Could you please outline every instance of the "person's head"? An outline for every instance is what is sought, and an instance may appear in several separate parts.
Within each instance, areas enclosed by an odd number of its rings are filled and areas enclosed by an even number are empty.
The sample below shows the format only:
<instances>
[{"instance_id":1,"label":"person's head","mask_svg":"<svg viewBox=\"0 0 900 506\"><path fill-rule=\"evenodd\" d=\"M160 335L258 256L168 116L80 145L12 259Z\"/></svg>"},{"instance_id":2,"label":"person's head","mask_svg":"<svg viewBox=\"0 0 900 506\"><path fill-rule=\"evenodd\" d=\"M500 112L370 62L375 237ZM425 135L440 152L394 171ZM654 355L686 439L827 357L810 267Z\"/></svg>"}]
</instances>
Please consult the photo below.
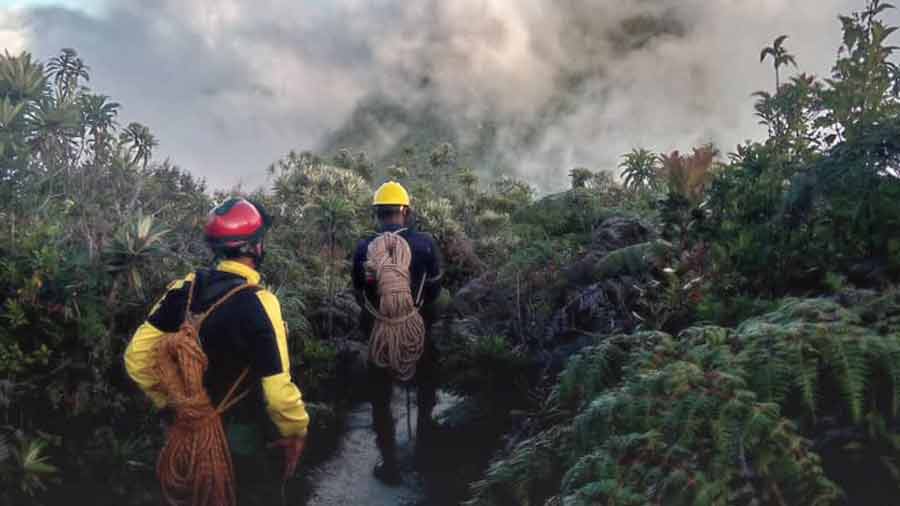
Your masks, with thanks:
<instances>
[{"instance_id":1,"label":"person's head","mask_svg":"<svg viewBox=\"0 0 900 506\"><path fill-rule=\"evenodd\" d=\"M228 199L209 213L205 230L205 238L216 259L231 259L250 263L257 268L262 262L265 254L264 241L264 236L271 224L271 219L260 204L238 197L233 197Z\"/></svg>"},{"instance_id":2,"label":"person's head","mask_svg":"<svg viewBox=\"0 0 900 506\"><path fill-rule=\"evenodd\" d=\"M375 215L381 225L385 226L390 225L406 225L410 212L410 198L405 188L397 182L390 181L380 186L374 195L373 202Z\"/></svg>"}]
</instances>

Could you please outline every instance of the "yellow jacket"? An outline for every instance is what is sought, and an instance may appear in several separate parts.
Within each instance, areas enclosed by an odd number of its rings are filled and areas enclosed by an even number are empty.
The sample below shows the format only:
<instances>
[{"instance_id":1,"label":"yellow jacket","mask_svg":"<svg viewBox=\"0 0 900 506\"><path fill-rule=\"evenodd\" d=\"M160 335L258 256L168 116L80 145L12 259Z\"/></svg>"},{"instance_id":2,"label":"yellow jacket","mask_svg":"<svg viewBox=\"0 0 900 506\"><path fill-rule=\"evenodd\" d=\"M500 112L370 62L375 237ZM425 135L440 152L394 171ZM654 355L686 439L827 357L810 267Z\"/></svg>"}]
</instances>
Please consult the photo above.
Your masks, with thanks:
<instances>
[{"instance_id":1,"label":"yellow jacket","mask_svg":"<svg viewBox=\"0 0 900 506\"><path fill-rule=\"evenodd\" d=\"M205 380L211 397L215 399L219 391L228 390L241 369L249 367L253 378L258 380L269 417L283 437L306 435L309 419L299 389L292 381L286 329L277 297L268 290L240 292L210 315L199 330L202 345L210 361ZM227 260L219 263L215 269L193 273L170 284L166 293L152 308L146 322L137 329L126 350L124 360L129 375L160 409L166 406L167 400L155 387L158 383L153 370L155 344L166 333L177 331L182 322L189 291L197 286L191 306L192 313L203 312L230 289L242 283L259 284L261 275L250 267L235 261Z\"/></svg>"}]
</instances>

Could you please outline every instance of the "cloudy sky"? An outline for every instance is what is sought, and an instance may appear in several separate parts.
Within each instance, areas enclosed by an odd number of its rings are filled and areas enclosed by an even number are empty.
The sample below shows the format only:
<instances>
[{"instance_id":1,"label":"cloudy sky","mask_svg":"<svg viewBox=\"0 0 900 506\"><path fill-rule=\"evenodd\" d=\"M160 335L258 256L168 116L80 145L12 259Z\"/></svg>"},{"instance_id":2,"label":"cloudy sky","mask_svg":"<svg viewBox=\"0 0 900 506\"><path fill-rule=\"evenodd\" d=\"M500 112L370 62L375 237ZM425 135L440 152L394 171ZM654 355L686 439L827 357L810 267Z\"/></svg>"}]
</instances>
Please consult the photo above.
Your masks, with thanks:
<instances>
[{"instance_id":1,"label":"cloudy sky","mask_svg":"<svg viewBox=\"0 0 900 506\"><path fill-rule=\"evenodd\" d=\"M519 141L507 160L516 171L548 190L566 185L565 174L571 167L612 168L622 153L638 145L658 150L681 149L712 140L728 152L738 143L761 134L752 113L751 92L773 86L771 67L757 63L760 48L782 33L791 35L787 44L804 71L824 75L834 59L840 37L837 15L863 7L864 0L113 0L0 0L0 46L12 51L27 50L46 60L64 46L76 48L92 70L91 87L123 104L121 122L139 121L150 126L160 140L159 154L206 178L214 187L263 184L265 167L291 149L316 149L328 133L342 126L358 102L372 95L388 96L401 103L423 101L436 104L450 123L461 128L487 120L499 120L498 150L530 124L542 125L523 147ZM424 91L420 85L425 76L430 84Z\"/></svg>"}]
</instances>

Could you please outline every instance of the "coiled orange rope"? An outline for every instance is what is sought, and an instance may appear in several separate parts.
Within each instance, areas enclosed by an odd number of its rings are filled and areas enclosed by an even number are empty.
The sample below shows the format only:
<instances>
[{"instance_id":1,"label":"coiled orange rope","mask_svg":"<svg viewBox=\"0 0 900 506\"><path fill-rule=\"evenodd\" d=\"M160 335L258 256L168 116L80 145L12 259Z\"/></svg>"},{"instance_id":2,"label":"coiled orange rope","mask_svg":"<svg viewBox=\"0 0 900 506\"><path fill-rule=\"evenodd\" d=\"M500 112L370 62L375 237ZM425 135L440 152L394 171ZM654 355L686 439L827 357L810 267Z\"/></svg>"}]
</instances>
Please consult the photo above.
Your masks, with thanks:
<instances>
[{"instance_id":1,"label":"coiled orange rope","mask_svg":"<svg viewBox=\"0 0 900 506\"><path fill-rule=\"evenodd\" d=\"M191 315L188 310L183 324L178 332L166 334L157 345L156 374L160 382L158 386L175 412L175 421L169 429L166 442L157 461L157 472L165 502L171 506L236 506L234 469L221 418L222 413L241 400L248 392L234 394L249 372L245 369L218 406L214 408L203 384L203 377L209 363L198 339L198 332L205 318L233 295L242 290L256 287L252 285L243 285L230 291L207 311L199 316ZM188 297L187 308L190 308L193 289Z\"/></svg>"},{"instance_id":2,"label":"coiled orange rope","mask_svg":"<svg viewBox=\"0 0 900 506\"><path fill-rule=\"evenodd\" d=\"M389 232L376 237L369 245L367 254L366 269L375 274L380 298L379 308L377 310L366 300L366 309L376 318L369 344L369 358L376 366L391 369L401 381L407 381L414 376L417 362L424 351L425 326L412 295L410 279L411 250L406 240L397 233Z\"/></svg>"}]
</instances>

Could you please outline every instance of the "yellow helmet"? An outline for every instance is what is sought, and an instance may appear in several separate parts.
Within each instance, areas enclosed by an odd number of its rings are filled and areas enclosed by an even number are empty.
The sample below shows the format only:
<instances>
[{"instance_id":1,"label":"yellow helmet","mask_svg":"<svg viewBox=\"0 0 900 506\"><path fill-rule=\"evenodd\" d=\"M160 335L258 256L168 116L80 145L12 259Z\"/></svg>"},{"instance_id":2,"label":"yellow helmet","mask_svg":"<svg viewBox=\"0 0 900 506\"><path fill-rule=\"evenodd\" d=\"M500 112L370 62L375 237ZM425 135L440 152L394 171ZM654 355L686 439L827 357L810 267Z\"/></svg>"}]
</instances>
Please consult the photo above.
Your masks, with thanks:
<instances>
[{"instance_id":1,"label":"yellow helmet","mask_svg":"<svg viewBox=\"0 0 900 506\"><path fill-rule=\"evenodd\" d=\"M410 199L409 195L404 187L395 181L390 181L381 185L375 192L373 200L373 205L410 206Z\"/></svg>"}]
</instances>

